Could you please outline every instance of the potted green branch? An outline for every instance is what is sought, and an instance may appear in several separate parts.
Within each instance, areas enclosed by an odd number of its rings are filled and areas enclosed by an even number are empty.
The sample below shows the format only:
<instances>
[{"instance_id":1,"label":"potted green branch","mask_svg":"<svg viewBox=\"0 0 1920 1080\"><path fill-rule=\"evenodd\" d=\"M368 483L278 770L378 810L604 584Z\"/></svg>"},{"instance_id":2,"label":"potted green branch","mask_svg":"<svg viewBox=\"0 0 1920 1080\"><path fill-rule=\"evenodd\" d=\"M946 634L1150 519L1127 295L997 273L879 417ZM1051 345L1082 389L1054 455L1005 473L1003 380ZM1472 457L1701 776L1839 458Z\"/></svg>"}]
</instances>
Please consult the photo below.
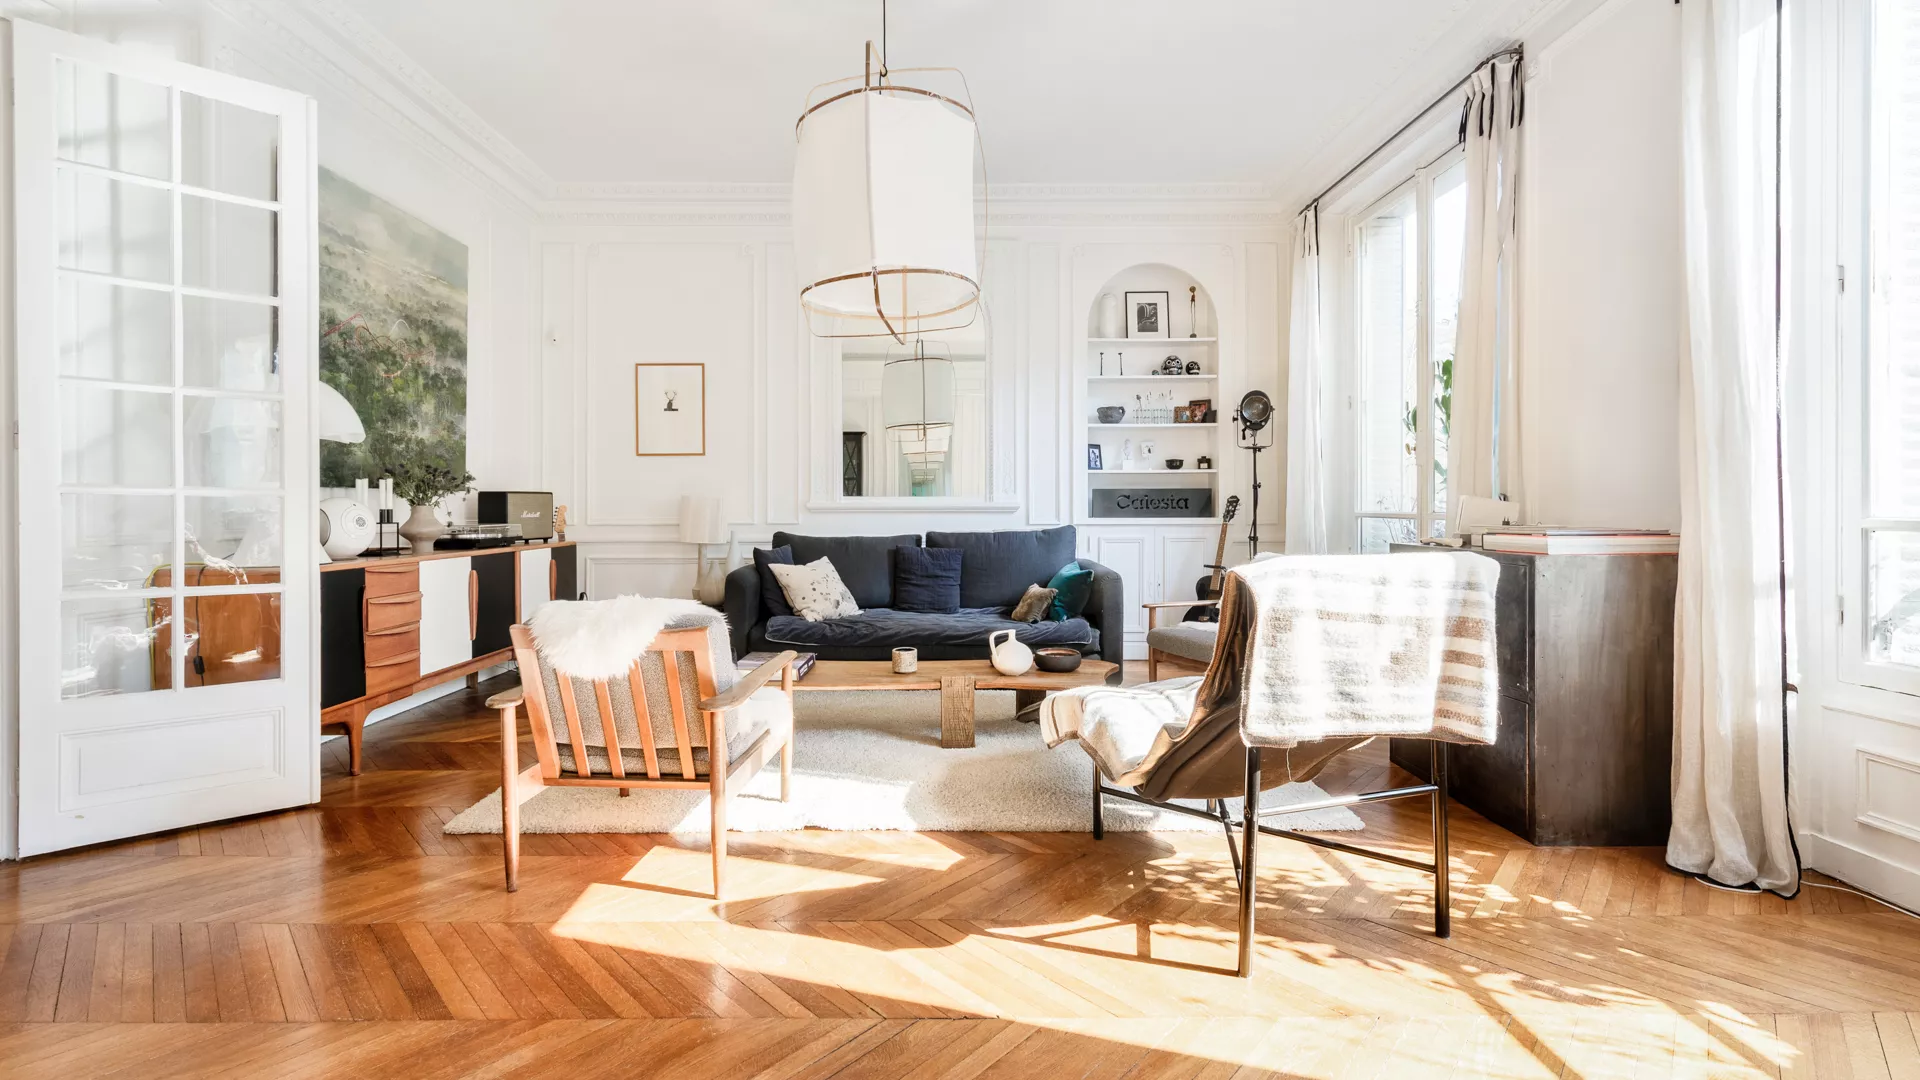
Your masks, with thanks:
<instances>
[{"instance_id":1,"label":"potted green branch","mask_svg":"<svg viewBox=\"0 0 1920 1080\"><path fill-rule=\"evenodd\" d=\"M392 480L395 493L411 507L410 515L397 531L411 543L414 554L431 553L436 540L447 532L435 511L435 504L449 495L470 490L475 477L470 474L442 463L413 456L399 456L384 470Z\"/></svg>"}]
</instances>

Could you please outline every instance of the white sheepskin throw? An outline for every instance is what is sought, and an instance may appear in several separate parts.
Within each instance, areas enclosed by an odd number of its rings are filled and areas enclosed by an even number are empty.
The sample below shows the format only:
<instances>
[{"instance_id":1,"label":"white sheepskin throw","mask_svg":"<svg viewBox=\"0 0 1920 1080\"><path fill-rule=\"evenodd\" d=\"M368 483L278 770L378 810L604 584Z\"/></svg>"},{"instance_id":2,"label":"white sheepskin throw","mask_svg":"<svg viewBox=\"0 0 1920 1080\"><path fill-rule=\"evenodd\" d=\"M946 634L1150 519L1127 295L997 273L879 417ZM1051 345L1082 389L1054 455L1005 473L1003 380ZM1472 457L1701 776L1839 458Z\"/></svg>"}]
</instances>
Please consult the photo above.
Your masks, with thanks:
<instances>
[{"instance_id":1,"label":"white sheepskin throw","mask_svg":"<svg viewBox=\"0 0 1920 1080\"><path fill-rule=\"evenodd\" d=\"M623 596L603 601L554 601L539 608L528 623L538 651L556 669L580 679L599 680L623 676L663 629L675 620L689 615L711 614L713 610L692 599Z\"/></svg>"}]
</instances>

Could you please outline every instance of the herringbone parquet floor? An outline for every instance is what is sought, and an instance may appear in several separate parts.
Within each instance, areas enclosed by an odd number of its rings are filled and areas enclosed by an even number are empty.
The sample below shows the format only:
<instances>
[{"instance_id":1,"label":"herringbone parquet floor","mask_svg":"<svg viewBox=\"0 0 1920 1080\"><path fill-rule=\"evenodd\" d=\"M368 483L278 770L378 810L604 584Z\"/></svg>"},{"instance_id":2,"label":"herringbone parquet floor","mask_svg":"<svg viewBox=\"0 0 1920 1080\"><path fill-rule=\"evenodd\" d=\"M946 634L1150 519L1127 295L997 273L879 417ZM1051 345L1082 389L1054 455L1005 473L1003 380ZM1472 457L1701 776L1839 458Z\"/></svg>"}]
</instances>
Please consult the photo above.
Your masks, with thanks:
<instances>
[{"instance_id":1,"label":"herringbone parquet floor","mask_svg":"<svg viewBox=\"0 0 1920 1080\"><path fill-rule=\"evenodd\" d=\"M442 836L439 823L498 784L495 722L469 691L370 730L366 775L350 778L334 742L321 806L0 867L0 1075L23 1077L893 1077L1919 1077L1920 924L1845 894L1809 889L1794 901L1713 891L1664 870L1658 850L1532 849L1463 809L1454 817L1454 937L1434 940L1424 876L1280 841L1264 844L1256 979L1231 978L1234 887L1218 835L928 834L777 834L735 837L730 903L711 902L704 847L663 836L528 837L520 893L503 892L497 838ZM1419 853L1428 821L1418 804L1365 808L1369 842ZM1387 781L1384 753L1360 751L1321 782L1332 791Z\"/></svg>"}]
</instances>

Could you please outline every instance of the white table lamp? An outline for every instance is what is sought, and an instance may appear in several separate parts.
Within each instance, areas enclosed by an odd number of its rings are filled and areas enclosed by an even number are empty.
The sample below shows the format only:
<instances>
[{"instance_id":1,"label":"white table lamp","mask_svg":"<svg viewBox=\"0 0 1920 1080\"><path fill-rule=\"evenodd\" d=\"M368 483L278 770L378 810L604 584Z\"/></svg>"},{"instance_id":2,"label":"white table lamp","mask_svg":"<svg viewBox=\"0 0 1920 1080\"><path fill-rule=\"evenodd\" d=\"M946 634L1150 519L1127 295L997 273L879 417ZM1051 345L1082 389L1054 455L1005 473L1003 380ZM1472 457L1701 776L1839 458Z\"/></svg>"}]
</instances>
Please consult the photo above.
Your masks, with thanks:
<instances>
[{"instance_id":1,"label":"white table lamp","mask_svg":"<svg viewBox=\"0 0 1920 1080\"><path fill-rule=\"evenodd\" d=\"M698 568L695 598L710 604L718 604L724 596L725 577L731 557L733 535L726 518L723 501L719 497L686 495L680 499L679 520L679 537L682 542L696 545ZM708 546L727 544L727 553L719 557L708 557Z\"/></svg>"}]
</instances>

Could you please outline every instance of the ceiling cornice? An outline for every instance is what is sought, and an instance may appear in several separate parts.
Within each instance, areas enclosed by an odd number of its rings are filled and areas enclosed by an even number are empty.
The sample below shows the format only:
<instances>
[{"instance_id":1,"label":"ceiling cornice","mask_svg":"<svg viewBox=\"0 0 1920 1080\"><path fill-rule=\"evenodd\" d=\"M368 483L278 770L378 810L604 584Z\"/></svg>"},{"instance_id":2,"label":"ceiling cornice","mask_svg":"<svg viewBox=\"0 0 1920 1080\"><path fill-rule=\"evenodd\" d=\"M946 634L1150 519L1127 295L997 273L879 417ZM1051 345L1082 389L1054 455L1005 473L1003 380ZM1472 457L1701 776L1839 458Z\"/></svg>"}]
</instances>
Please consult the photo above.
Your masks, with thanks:
<instances>
[{"instance_id":1,"label":"ceiling cornice","mask_svg":"<svg viewBox=\"0 0 1920 1080\"><path fill-rule=\"evenodd\" d=\"M447 150L461 171L484 180L530 210L553 195L556 183L512 142L488 124L356 12L335 0L304 0L300 5L242 0L207 0L208 6L240 28L259 37L306 68L331 89L422 142Z\"/></svg>"}]
</instances>

